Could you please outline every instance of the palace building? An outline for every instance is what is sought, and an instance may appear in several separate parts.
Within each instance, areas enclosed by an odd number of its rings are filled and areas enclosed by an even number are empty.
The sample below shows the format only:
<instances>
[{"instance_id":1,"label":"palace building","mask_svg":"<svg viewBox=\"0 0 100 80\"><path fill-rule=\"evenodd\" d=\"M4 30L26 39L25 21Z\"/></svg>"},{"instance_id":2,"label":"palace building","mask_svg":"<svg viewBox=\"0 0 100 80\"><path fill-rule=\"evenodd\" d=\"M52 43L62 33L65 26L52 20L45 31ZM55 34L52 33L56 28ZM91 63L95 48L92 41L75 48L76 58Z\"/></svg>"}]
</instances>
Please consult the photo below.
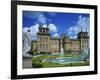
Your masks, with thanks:
<instances>
[{"instance_id":1,"label":"palace building","mask_svg":"<svg viewBox=\"0 0 100 80\"><path fill-rule=\"evenodd\" d=\"M61 36L61 38L53 37L51 37L50 31L48 27L45 27L45 28L40 25L39 30L39 32L37 34L37 40L32 41L32 43L31 50L34 51L34 50L37 51L38 54L49 54L60 53L61 52L61 48L65 49L64 50L65 55L66 54L73 53L71 54L75 53L79 53L83 50L85 49L83 48L89 48L89 36L87 31L85 31L85 32L81 30L82 31L78 32L77 37L76 39L73 39L67 36L63 33Z\"/></svg>"}]
</instances>

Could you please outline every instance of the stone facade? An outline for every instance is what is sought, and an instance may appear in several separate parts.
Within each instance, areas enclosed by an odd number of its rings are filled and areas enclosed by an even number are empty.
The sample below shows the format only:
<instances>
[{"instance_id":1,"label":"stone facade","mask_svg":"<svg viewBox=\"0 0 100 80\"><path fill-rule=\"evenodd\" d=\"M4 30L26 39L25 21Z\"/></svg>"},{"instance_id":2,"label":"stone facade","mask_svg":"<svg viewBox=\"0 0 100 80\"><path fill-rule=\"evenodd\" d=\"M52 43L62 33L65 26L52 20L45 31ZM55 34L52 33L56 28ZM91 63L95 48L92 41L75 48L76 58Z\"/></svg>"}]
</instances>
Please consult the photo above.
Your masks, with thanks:
<instances>
[{"instance_id":1,"label":"stone facade","mask_svg":"<svg viewBox=\"0 0 100 80\"><path fill-rule=\"evenodd\" d=\"M44 28L40 26L39 28L39 32L37 34L37 40L36 41L32 41L32 46L31 50L37 50L38 52L38 53L42 54L40 53L47 54L56 53L60 53L61 48L65 49L64 50L64 53L68 54L70 53L74 54L72 53L79 53L85 48L89 48L89 39L88 32L84 32L82 31L78 32L77 37L76 39L73 39L69 37L64 34L61 35L61 38L55 38L51 37L50 32L48 27Z\"/></svg>"}]
</instances>

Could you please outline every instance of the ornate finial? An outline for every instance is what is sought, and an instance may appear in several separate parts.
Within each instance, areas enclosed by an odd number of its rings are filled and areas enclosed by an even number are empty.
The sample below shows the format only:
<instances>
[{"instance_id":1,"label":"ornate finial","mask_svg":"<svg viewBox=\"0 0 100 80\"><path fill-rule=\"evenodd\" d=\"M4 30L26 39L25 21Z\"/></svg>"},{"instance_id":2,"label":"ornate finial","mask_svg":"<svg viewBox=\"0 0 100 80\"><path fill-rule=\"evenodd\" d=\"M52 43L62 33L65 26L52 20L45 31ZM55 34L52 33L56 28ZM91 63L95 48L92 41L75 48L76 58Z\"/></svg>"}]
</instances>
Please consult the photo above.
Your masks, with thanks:
<instances>
[{"instance_id":1,"label":"ornate finial","mask_svg":"<svg viewBox=\"0 0 100 80\"><path fill-rule=\"evenodd\" d=\"M48 22L47 25L47 29L49 25L49 24Z\"/></svg>"},{"instance_id":2,"label":"ornate finial","mask_svg":"<svg viewBox=\"0 0 100 80\"><path fill-rule=\"evenodd\" d=\"M82 31L82 26L81 28L81 33Z\"/></svg>"},{"instance_id":3,"label":"ornate finial","mask_svg":"<svg viewBox=\"0 0 100 80\"><path fill-rule=\"evenodd\" d=\"M41 28L43 25L42 23L39 24Z\"/></svg>"},{"instance_id":4,"label":"ornate finial","mask_svg":"<svg viewBox=\"0 0 100 80\"><path fill-rule=\"evenodd\" d=\"M86 31L87 32L88 32L87 28Z\"/></svg>"}]
</instances>

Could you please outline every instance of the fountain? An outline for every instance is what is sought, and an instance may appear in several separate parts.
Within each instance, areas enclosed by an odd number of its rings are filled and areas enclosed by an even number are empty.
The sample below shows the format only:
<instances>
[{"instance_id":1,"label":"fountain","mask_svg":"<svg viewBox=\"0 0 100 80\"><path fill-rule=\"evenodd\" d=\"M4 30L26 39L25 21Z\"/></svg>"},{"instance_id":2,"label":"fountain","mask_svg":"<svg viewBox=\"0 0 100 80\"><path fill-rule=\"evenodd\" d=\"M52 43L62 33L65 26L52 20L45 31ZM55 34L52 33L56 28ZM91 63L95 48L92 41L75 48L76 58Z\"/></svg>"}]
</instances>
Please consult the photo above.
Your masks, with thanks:
<instances>
[{"instance_id":1,"label":"fountain","mask_svg":"<svg viewBox=\"0 0 100 80\"><path fill-rule=\"evenodd\" d=\"M62 47L61 50L60 57L64 57L64 51Z\"/></svg>"},{"instance_id":2,"label":"fountain","mask_svg":"<svg viewBox=\"0 0 100 80\"><path fill-rule=\"evenodd\" d=\"M60 57L59 58L61 59L58 59L58 62L64 62L63 56L64 58L64 51L62 47L61 50Z\"/></svg>"},{"instance_id":3,"label":"fountain","mask_svg":"<svg viewBox=\"0 0 100 80\"><path fill-rule=\"evenodd\" d=\"M77 63L77 62L89 60L89 49L85 47L82 52L81 52L79 56L73 56L69 57L71 56L67 57L64 57L64 51L62 47L61 49L61 53L58 53L61 55L57 58L53 59L47 59L44 61L49 62L50 62L62 64L73 63Z\"/></svg>"}]
</instances>

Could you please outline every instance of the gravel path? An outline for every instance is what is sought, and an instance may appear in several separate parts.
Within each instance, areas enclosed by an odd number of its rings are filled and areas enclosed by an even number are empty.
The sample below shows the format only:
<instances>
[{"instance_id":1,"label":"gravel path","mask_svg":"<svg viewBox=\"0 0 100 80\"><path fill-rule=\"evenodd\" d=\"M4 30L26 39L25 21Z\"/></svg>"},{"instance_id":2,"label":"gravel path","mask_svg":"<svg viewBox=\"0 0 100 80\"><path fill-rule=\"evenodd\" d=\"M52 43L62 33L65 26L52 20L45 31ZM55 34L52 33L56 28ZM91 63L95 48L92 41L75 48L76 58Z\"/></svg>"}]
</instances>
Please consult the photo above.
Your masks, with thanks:
<instances>
[{"instance_id":1,"label":"gravel path","mask_svg":"<svg viewBox=\"0 0 100 80\"><path fill-rule=\"evenodd\" d=\"M23 68L32 68L32 59L23 59Z\"/></svg>"}]
</instances>

